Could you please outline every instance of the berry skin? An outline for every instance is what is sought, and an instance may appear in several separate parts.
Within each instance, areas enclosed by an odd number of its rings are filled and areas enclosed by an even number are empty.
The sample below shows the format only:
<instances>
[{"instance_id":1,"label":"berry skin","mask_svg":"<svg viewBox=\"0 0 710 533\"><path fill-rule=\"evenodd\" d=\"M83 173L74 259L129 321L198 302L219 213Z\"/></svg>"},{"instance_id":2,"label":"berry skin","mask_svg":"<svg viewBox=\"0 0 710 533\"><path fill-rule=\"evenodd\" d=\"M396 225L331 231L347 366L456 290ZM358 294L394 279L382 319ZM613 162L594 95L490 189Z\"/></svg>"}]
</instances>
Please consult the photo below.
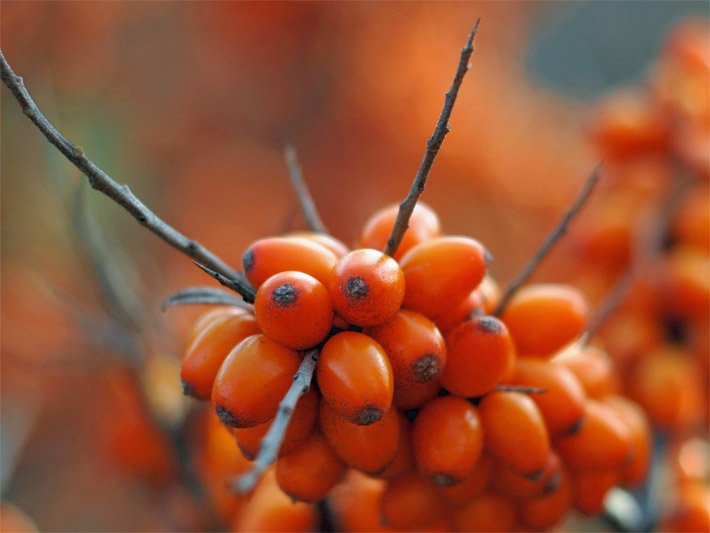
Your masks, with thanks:
<instances>
[{"instance_id":1,"label":"berry skin","mask_svg":"<svg viewBox=\"0 0 710 533\"><path fill-rule=\"evenodd\" d=\"M544 357L553 355L557 351L580 336L586 326L587 314L587 303L579 291L569 286L549 284L538 284L524 287L513 297L500 318L507 326L514 341L519 355L524 356L531 355Z\"/></svg>"},{"instance_id":2,"label":"berry skin","mask_svg":"<svg viewBox=\"0 0 710 533\"><path fill-rule=\"evenodd\" d=\"M388 412L392 403L394 380L391 365L383 348L372 338L362 333L347 331L332 336L322 348L316 372L318 384L323 397L339 414L355 424L366 425L377 422Z\"/></svg>"},{"instance_id":3,"label":"berry skin","mask_svg":"<svg viewBox=\"0 0 710 533\"><path fill-rule=\"evenodd\" d=\"M425 316L415 312L406 310L401 310L387 322L367 330L368 335L372 336L385 350L393 368L395 388L406 389L421 383L425 383L437 378L443 371L446 361L446 346L443 338L434 324Z\"/></svg>"},{"instance_id":4,"label":"berry skin","mask_svg":"<svg viewBox=\"0 0 710 533\"><path fill-rule=\"evenodd\" d=\"M310 275L295 271L286 271L271 276L257 290L254 308L256 319L263 333L284 346L296 350L304 350L316 345L326 337L332 327L334 314L329 295L324 285Z\"/></svg>"},{"instance_id":5,"label":"berry skin","mask_svg":"<svg viewBox=\"0 0 710 533\"><path fill-rule=\"evenodd\" d=\"M517 472L532 478L541 475L549 458L550 446L548 434L541 414L533 400L524 393L495 391L483 397L478 407L478 412L481 419L485 436L487 449Z\"/></svg>"},{"instance_id":6,"label":"berry skin","mask_svg":"<svg viewBox=\"0 0 710 533\"><path fill-rule=\"evenodd\" d=\"M185 394L204 400L209 400L216 375L222 363L234 346L248 336L259 333L259 328L254 317L242 309L225 307L210 311L198 319L190 334L181 366L181 378Z\"/></svg>"},{"instance_id":7,"label":"berry skin","mask_svg":"<svg viewBox=\"0 0 710 533\"><path fill-rule=\"evenodd\" d=\"M269 237L257 241L251 244L244 253L242 259L244 271L250 283L257 289L271 276L280 272L292 270L303 272L312 276L325 285L327 284L333 266L337 260L336 256L327 248L311 240L300 237Z\"/></svg>"},{"instance_id":8,"label":"berry skin","mask_svg":"<svg viewBox=\"0 0 710 533\"><path fill-rule=\"evenodd\" d=\"M456 531L512 531L516 521L517 511L513 502L499 494L491 491L482 494L455 511L453 519Z\"/></svg>"},{"instance_id":9,"label":"berry skin","mask_svg":"<svg viewBox=\"0 0 710 533\"><path fill-rule=\"evenodd\" d=\"M381 324L393 316L399 310L405 294L404 277L402 270L395 260L379 251L371 249L358 249L349 253L338 261L334 266L328 287L336 311L348 323L363 327Z\"/></svg>"},{"instance_id":10,"label":"berry skin","mask_svg":"<svg viewBox=\"0 0 710 533\"><path fill-rule=\"evenodd\" d=\"M543 393L530 395L531 399L536 403L544 419L549 434L553 437L574 431L580 427L584 416L586 395L581 384L575 375L568 369L563 366L542 360L527 358L521 358L516 363L513 375L509 382L514 385L533 387L544 389Z\"/></svg>"},{"instance_id":11,"label":"berry skin","mask_svg":"<svg viewBox=\"0 0 710 533\"><path fill-rule=\"evenodd\" d=\"M479 285L484 276L486 267L486 251L478 241L467 237L448 236L435 238L423 242L411 248L399 261L405 276L406 293L403 304L405 308L419 312L432 319L458 304Z\"/></svg>"},{"instance_id":12,"label":"berry skin","mask_svg":"<svg viewBox=\"0 0 710 533\"><path fill-rule=\"evenodd\" d=\"M435 212L428 205L418 201L409 220L408 227L397 250L394 255L394 259L398 260L413 246L434 237L438 237L440 233L440 222ZM393 204L378 211L369 218L360 237L359 248L369 248L382 250L386 247L387 241L395 224L396 218L399 208L399 204Z\"/></svg>"},{"instance_id":13,"label":"berry skin","mask_svg":"<svg viewBox=\"0 0 710 533\"><path fill-rule=\"evenodd\" d=\"M236 427L251 427L267 421L275 416L280 402L290 386L301 362L301 357L296 351L286 348L261 333L246 338L233 349L223 363L215 379L212 395L212 404L223 423Z\"/></svg>"},{"instance_id":14,"label":"berry skin","mask_svg":"<svg viewBox=\"0 0 710 533\"><path fill-rule=\"evenodd\" d=\"M382 514L385 524L398 529L411 529L425 526L439 518L444 508L439 496L432 485L424 478L416 473L411 473L389 482L382 495Z\"/></svg>"},{"instance_id":15,"label":"berry skin","mask_svg":"<svg viewBox=\"0 0 710 533\"><path fill-rule=\"evenodd\" d=\"M339 240L332 236L327 234L307 231L300 231L287 234L286 237L298 237L307 239L323 246L329 250L339 259L346 255L350 251L346 245Z\"/></svg>"},{"instance_id":16,"label":"berry skin","mask_svg":"<svg viewBox=\"0 0 710 533\"><path fill-rule=\"evenodd\" d=\"M349 466L371 474L375 474L384 470L394 458L399 444L399 431L400 427L396 410L391 408L380 421L366 426L358 425L352 423L340 415L326 401L321 400L319 417L321 429L336 452Z\"/></svg>"},{"instance_id":17,"label":"berry skin","mask_svg":"<svg viewBox=\"0 0 710 533\"><path fill-rule=\"evenodd\" d=\"M465 400L454 396L442 396L429 401L419 412L413 424L412 435L415 459L419 472L437 485L452 485L464 479L474 468L481 455L484 442L483 429L475 407Z\"/></svg>"},{"instance_id":18,"label":"berry skin","mask_svg":"<svg viewBox=\"0 0 710 533\"><path fill-rule=\"evenodd\" d=\"M489 392L511 372L515 361L515 349L507 329L501 321L491 316L478 316L461 324L447 336L446 343L448 348L447 357L447 364L441 379L442 386L454 394L465 397L477 397Z\"/></svg>"},{"instance_id":19,"label":"berry skin","mask_svg":"<svg viewBox=\"0 0 710 533\"><path fill-rule=\"evenodd\" d=\"M484 451L471 472L463 479L457 483L449 486L436 486L436 490L442 498L451 504L457 506L464 505L485 492L492 478L493 469L496 462L492 456Z\"/></svg>"},{"instance_id":20,"label":"berry skin","mask_svg":"<svg viewBox=\"0 0 710 533\"><path fill-rule=\"evenodd\" d=\"M319 398L318 394L311 389L300 398L294 410L285 433L283 441L279 449L278 458L288 454L301 444L310 434L318 418ZM234 432L239 448L244 456L248 459L253 460L259 452L262 440L272 425L273 419L249 428L236 428Z\"/></svg>"},{"instance_id":21,"label":"berry skin","mask_svg":"<svg viewBox=\"0 0 710 533\"><path fill-rule=\"evenodd\" d=\"M336 453L320 430L315 429L305 441L290 453L278 460L275 467L277 481L282 490L293 499L308 502L316 502L324 498L332 487L338 482L345 472L346 466Z\"/></svg>"}]
</instances>

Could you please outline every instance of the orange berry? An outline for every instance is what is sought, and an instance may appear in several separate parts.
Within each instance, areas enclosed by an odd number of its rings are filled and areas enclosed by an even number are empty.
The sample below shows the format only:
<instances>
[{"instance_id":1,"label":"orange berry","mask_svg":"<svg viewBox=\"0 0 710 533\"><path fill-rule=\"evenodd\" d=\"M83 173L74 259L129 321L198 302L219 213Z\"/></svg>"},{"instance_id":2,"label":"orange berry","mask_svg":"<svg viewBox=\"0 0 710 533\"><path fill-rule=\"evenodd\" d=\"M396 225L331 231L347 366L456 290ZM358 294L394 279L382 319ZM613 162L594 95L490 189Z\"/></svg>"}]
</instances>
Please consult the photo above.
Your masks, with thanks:
<instances>
[{"instance_id":1,"label":"orange berry","mask_svg":"<svg viewBox=\"0 0 710 533\"><path fill-rule=\"evenodd\" d=\"M332 268L338 258L327 248L311 240L300 237L270 237L256 241L249 246L243 255L242 261L245 274L252 285L258 289L261 284L273 275L282 272L292 270L303 272L312 276L325 285L327 285Z\"/></svg>"},{"instance_id":2,"label":"orange berry","mask_svg":"<svg viewBox=\"0 0 710 533\"><path fill-rule=\"evenodd\" d=\"M480 495L462 507L454 511L453 520L456 531L487 532L503 532L512 531L517 519L517 512L513 503L502 495L491 492L487 492Z\"/></svg>"},{"instance_id":3,"label":"orange berry","mask_svg":"<svg viewBox=\"0 0 710 533\"><path fill-rule=\"evenodd\" d=\"M270 469L264 476L246 504L236 516L232 525L232 531L239 532L307 532L316 530L319 522L319 516L316 506L308 503L292 501L278 486L273 469Z\"/></svg>"},{"instance_id":4,"label":"orange berry","mask_svg":"<svg viewBox=\"0 0 710 533\"><path fill-rule=\"evenodd\" d=\"M254 316L239 308L223 307L209 312L199 318L190 334L189 341L185 349L181 369L181 378L184 393L197 398L206 400L210 398L214 381L220 366L231 350L241 341L249 336L260 332Z\"/></svg>"},{"instance_id":5,"label":"orange berry","mask_svg":"<svg viewBox=\"0 0 710 533\"><path fill-rule=\"evenodd\" d=\"M333 236L323 233L304 231L300 231L296 232L293 232L286 235L288 237L298 237L313 241L329 250L339 259L346 255L350 250L345 244Z\"/></svg>"},{"instance_id":6,"label":"orange berry","mask_svg":"<svg viewBox=\"0 0 710 533\"><path fill-rule=\"evenodd\" d=\"M399 261L404 272L406 289L403 306L407 308L421 313L432 319L458 304L473 290L480 284L484 276L486 267L486 252L483 246L476 240L466 237L449 236L430 239L411 248Z\"/></svg>"},{"instance_id":7,"label":"orange berry","mask_svg":"<svg viewBox=\"0 0 710 533\"><path fill-rule=\"evenodd\" d=\"M332 518L337 531L354 532L369 532L392 531L382 524L381 509L381 497L385 487L385 481L370 477L356 470L351 469L347 473L344 480L333 488L328 495L328 507L332 514Z\"/></svg>"},{"instance_id":8,"label":"orange berry","mask_svg":"<svg viewBox=\"0 0 710 533\"><path fill-rule=\"evenodd\" d=\"M558 364L571 370L582 385L587 395L593 398L600 399L615 392L618 388L619 379L616 373L613 361L604 351L592 346L587 346L569 353L563 353L552 359L553 364Z\"/></svg>"},{"instance_id":9,"label":"orange berry","mask_svg":"<svg viewBox=\"0 0 710 533\"><path fill-rule=\"evenodd\" d=\"M301 356L295 351L284 347L261 333L246 338L233 349L223 363L215 379L212 395L212 404L220 418L225 424L236 427L250 427L267 421L275 416L279 403L288 390L301 363Z\"/></svg>"},{"instance_id":10,"label":"orange berry","mask_svg":"<svg viewBox=\"0 0 710 533\"><path fill-rule=\"evenodd\" d=\"M380 324L392 317L400 308L405 292L403 271L394 259L377 250L369 249L360 249L350 252L334 265L328 288L333 304L339 315L349 323L362 327Z\"/></svg>"},{"instance_id":11,"label":"orange berry","mask_svg":"<svg viewBox=\"0 0 710 533\"><path fill-rule=\"evenodd\" d=\"M529 527L537 529L546 529L550 528L559 522L569 510L572 499L570 477L563 468L560 472L560 476L555 478L555 482L548 485L541 495L532 498L521 502L519 509L521 521Z\"/></svg>"},{"instance_id":12,"label":"orange berry","mask_svg":"<svg viewBox=\"0 0 710 533\"><path fill-rule=\"evenodd\" d=\"M319 397L315 391L309 390L299 399L291 417L278 453L278 458L288 454L301 444L309 435L318 417ZM258 453L263 439L273 423L273 419L252 427L244 428L235 428L234 433L238 446L246 458L253 460Z\"/></svg>"},{"instance_id":13,"label":"orange berry","mask_svg":"<svg viewBox=\"0 0 710 533\"><path fill-rule=\"evenodd\" d=\"M546 361L527 358L517 360L512 378L509 380L509 384L542 388L546 392L530 395L531 399L536 403L544 419L549 434L554 437L574 430L580 426L584 417L586 395L581 384L573 372L561 365L556 365Z\"/></svg>"},{"instance_id":14,"label":"orange berry","mask_svg":"<svg viewBox=\"0 0 710 533\"><path fill-rule=\"evenodd\" d=\"M507 328L500 320L491 316L478 316L461 324L446 337L447 353L447 363L441 378L442 386L454 394L466 397L480 396L491 390L509 374L515 362L515 349Z\"/></svg>"},{"instance_id":15,"label":"orange berry","mask_svg":"<svg viewBox=\"0 0 710 533\"><path fill-rule=\"evenodd\" d=\"M413 423L412 436L415 460L420 473L438 485L451 485L465 478L473 469L480 457L484 443L482 426L475 407L465 400L454 396L441 396L430 401L422 407Z\"/></svg>"},{"instance_id":16,"label":"orange berry","mask_svg":"<svg viewBox=\"0 0 710 533\"><path fill-rule=\"evenodd\" d=\"M584 422L577 433L559 438L555 442L555 446L560 456L567 467L572 470L618 468L628 463L632 456L633 451L629 429L624 421L612 408L601 402L593 399L588 399L586 403Z\"/></svg>"},{"instance_id":17,"label":"orange berry","mask_svg":"<svg viewBox=\"0 0 710 533\"><path fill-rule=\"evenodd\" d=\"M412 246L429 239L440 235L440 223L437 215L431 208L422 202L417 202L409 220L407 229L393 258L399 260ZM383 250L386 246L388 240L395 223L400 204L393 204L378 211L369 218L359 239L359 247Z\"/></svg>"},{"instance_id":18,"label":"orange berry","mask_svg":"<svg viewBox=\"0 0 710 533\"><path fill-rule=\"evenodd\" d=\"M541 495L548 487L552 483L556 483L555 477L560 475L561 462L557 454L551 451L542 474L534 479L531 479L517 472L504 463L499 461L494 466L490 475L492 487L502 494L511 499L516 500L523 500L535 497Z\"/></svg>"},{"instance_id":19,"label":"orange berry","mask_svg":"<svg viewBox=\"0 0 710 533\"><path fill-rule=\"evenodd\" d=\"M587 314L587 304L581 293L572 286L548 284L537 284L524 287L514 295L502 315L502 320L507 326L514 341L519 355L530 355L547 356L551 355L580 336L586 326Z\"/></svg>"},{"instance_id":20,"label":"orange berry","mask_svg":"<svg viewBox=\"0 0 710 533\"><path fill-rule=\"evenodd\" d=\"M342 416L356 424L364 425L371 424L381 419L390 408L392 402L394 382L392 370L388 357L383 348L372 338L362 333L347 331L332 336L322 348L316 372L318 385L325 400Z\"/></svg>"},{"instance_id":21,"label":"orange berry","mask_svg":"<svg viewBox=\"0 0 710 533\"><path fill-rule=\"evenodd\" d=\"M427 525L440 517L443 510L440 499L433 486L426 480L414 472L388 482L382 496L382 512L385 524L398 529L407 529L420 528Z\"/></svg>"},{"instance_id":22,"label":"orange berry","mask_svg":"<svg viewBox=\"0 0 710 533\"><path fill-rule=\"evenodd\" d=\"M400 409L405 410L417 408L436 396L441 388L439 379L434 379L429 381L417 384L405 389L395 386L393 398L393 404Z\"/></svg>"},{"instance_id":23,"label":"orange berry","mask_svg":"<svg viewBox=\"0 0 710 533\"><path fill-rule=\"evenodd\" d=\"M572 474L572 498L575 509L584 514L589 515L595 515L601 513L604 507L604 500L608 491L616 485L619 480L620 475L618 469L610 468L612 469L590 470L584 470L576 472Z\"/></svg>"},{"instance_id":24,"label":"orange berry","mask_svg":"<svg viewBox=\"0 0 710 533\"><path fill-rule=\"evenodd\" d=\"M437 486L435 487L440 496L449 503L455 506L460 506L469 502L484 492L489 483L492 479L492 473L495 462L492 456L484 451L471 472L467 476L457 483L449 486Z\"/></svg>"},{"instance_id":25,"label":"orange berry","mask_svg":"<svg viewBox=\"0 0 710 533\"><path fill-rule=\"evenodd\" d=\"M368 329L367 333L377 341L385 350L392 366L395 387L405 389L420 383L428 382L438 377L443 370L446 360L446 346L443 338L434 324L425 316L415 312L406 310L401 310L385 323Z\"/></svg>"},{"instance_id":26,"label":"orange berry","mask_svg":"<svg viewBox=\"0 0 710 533\"><path fill-rule=\"evenodd\" d=\"M639 485L645 480L649 470L653 451L652 433L648 417L641 407L624 397L620 396L609 396L604 399L604 403L613 409L623 419L629 431L632 449L632 458L621 470L621 482L626 485Z\"/></svg>"},{"instance_id":27,"label":"orange berry","mask_svg":"<svg viewBox=\"0 0 710 533\"><path fill-rule=\"evenodd\" d=\"M263 333L284 346L296 350L304 350L316 345L326 337L333 325L334 311L328 292L324 285L310 275L295 271L286 271L271 276L257 290L254 306L256 319Z\"/></svg>"},{"instance_id":28,"label":"orange berry","mask_svg":"<svg viewBox=\"0 0 710 533\"><path fill-rule=\"evenodd\" d=\"M710 491L706 483L693 482L686 485L680 488L675 504L670 511L662 520L659 526L659 531L687 532L692 533L710 531L710 505L707 504L710 499Z\"/></svg>"},{"instance_id":29,"label":"orange berry","mask_svg":"<svg viewBox=\"0 0 710 533\"><path fill-rule=\"evenodd\" d=\"M393 459L383 471L371 475L385 479L394 479L414 470L414 457L413 446L411 436L411 422L404 414L398 413L397 417L399 421L399 438L396 452Z\"/></svg>"},{"instance_id":30,"label":"orange berry","mask_svg":"<svg viewBox=\"0 0 710 533\"><path fill-rule=\"evenodd\" d=\"M312 431L306 440L290 453L278 459L275 466L277 482L283 491L293 499L310 502L316 502L324 498L332 487L338 482L345 472L346 466L332 448L319 429Z\"/></svg>"},{"instance_id":31,"label":"orange berry","mask_svg":"<svg viewBox=\"0 0 710 533\"><path fill-rule=\"evenodd\" d=\"M484 309L484 305L480 291L476 288L456 306L435 317L434 321L437 327L445 337L454 329L462 323L477 316L485 314Z\"/></svg>"},{"instance_id":32,"label":"orange berry","mask_svg":"<svg viewBox=\"0 0 710 533\"><path fill-rule=\"evenodd\" d=\"M534 401L524 393L495 391L483 397L478 407L478 412L482 422L487 450L518 472L531 477L540 476L549 458L550 446L548 434L541 414Z\"/></svg>"},{"instance_id":33,"label":"orange berry","mask_svg":"<svg viewBox=\"0 0 710 533\"><path fill-rule=\"evenodd\" d=\"M349 466L370 473L377 473L383 471L394 458L398 448L400 427L396 410L391 408L380 421L366 426L354 424L337 413L326 401L321 400L319 417L321 428L335 451Z\"/></svg>"}]
</instances>

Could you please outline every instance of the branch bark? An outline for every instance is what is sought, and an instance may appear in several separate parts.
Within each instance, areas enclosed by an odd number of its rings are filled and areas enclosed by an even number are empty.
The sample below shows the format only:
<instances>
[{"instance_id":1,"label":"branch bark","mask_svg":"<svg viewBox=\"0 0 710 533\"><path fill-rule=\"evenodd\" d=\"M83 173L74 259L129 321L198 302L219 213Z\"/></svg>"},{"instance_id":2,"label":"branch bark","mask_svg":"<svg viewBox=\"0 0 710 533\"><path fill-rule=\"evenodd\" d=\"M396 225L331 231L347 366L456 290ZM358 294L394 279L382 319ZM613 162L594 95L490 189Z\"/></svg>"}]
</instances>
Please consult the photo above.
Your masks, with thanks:
<instances>
[{"instance_id":1,"label":"branch bark","mask_svg":"<svg viewBox=\"0 0 710 533\"><path fill-rule=\"evenodd\" d=\"M244 296L241 290L252 289L243 273L233 270L227 263L193 239L187 237L162 220L137 197L131 191L127 185L118 183L89 159L83 149L66 139L53 125L38 108L25 86L23 79L15 74L0 49L0 77L16 98L23 112L55 147L87 177L91 187L107 196L126 210L140 223L177 250L233 281L240 288L239 292Z\"/></svg>"},{"instance_id":2,"label":"branch bark","mask_svg":"<svg viewBox=\"0 0 710 533\"><path fill-rule=\"evenodd\" d=\"M422 161L406 198L401 202L395 223L383 253L394 256L408 227L409 220L420 195L424 190L429 173L435 159L446 135L450 130L449 120L463 79L469 68L468 63L474 49L473 42L481 19L477 19L469 35L466 43L461 51L459 63L451 87L446 94L443 107L433 133L426 144L426 149Z\"/></svg>"},{"instance_id":3,"label":"branch bark","mask_svg":"<svg viewBox=\"0 0 710 533\"><path fill-rule=\"evenodd\" d=\"M327 229L319 215L314 202L306 184L303 178L295 147L290 143L286 145L284 155L289 171L289 176L292 186L296 193L301 207L302 213L309 229L313 232L327 234L329 233Z\"/></svg>"}]
</instances>

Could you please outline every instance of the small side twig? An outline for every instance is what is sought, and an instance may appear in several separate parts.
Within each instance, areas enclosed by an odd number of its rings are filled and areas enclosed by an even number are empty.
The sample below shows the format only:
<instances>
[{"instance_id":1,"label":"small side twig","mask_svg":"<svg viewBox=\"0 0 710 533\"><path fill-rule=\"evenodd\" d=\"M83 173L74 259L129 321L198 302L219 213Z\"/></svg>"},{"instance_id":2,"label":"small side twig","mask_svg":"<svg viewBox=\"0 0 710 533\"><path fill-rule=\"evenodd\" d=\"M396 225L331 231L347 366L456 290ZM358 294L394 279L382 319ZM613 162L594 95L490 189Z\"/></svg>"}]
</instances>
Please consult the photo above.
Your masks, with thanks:
<instances>
[{"instance_id":1,"label":"small side twig","mask_svg":"<svg viewBox=\"0 0 710 533\"><path fill-rule=\"evenodd\" d=\"M234 479L231 484L231 488L239 493L246 493L252 489L265 471L277 458L279 450L292 415L298 401L303 394L308 391L319 356L319 351L315 349L306 353L300 366L294 377L294 381L279 405L276 416L270 428L263 439L258 454L250 471Z\"/></svg>"},{"instance_id":2,"label":"small side twig","mask_svg":"<svg viewBox=\"0 0 710 533\"><path fill-rule=\"evenodd\" d=\"M167 298L163 303L161 307L163 311L175 305L224 305L240 307L249 311L253 311L253 306L234 296L230 293L213 287L190 287L174 293Z\"/></svg>"},{"instance_id":3,"label":"small side twig","mask_svg":"<svg viewBox=\"0 0 710 533\"><path fill-rule=\"evenodd\" d=\"M547 389L543 388L526 386L508 385L497 385L493 390L500 392L511 392L525 394L542 394L547 392Z\"/></svg>"},{"instance_id":4,"label":"small side twig","mask_svg":"<svg viewBox=\"0 0 710 533\"><path fill-rule=\"evenodd\" d=\"M303 178L295 147L289 143L285 147L284 153L289 172L289 176L291 184L297 195L301 208L303 216L310 230L314 232L327 234L328 231L319 215L314 202L306 184Z\"/></svg>"},{"instance_id":5,"label":"small side twig","mask_svg":"<svg viewBox=\"0 0 710 533\"><path fill-rule=\"evenodd\" d=\"M248 282L244 283L239 279L230 278L225 276L219 272L212 269L196 261L192 261L195 265L215 279L222 285L231 289L241 295L246 303L251 304L254 302L256 294L255 290L251 286Z\"/></svg>"},{"instance_id":6,"label":"small side twig","mask_svg":"<svg viewBox=\"0 0 710 533\"><path fill-rule=\"evenodd\" d=\"M567 231L571 222L585 204L599 179L602 167L599 163L587 179L582 189L572 205L563 215L563 216L556 226L530 260L514 280L509 285L493 313L494 316L500 316L514 295L527 281L539 265Z\"/></svg>"},{"instance_id":7,"label":"small side twig","mask_svg":"<svg viewBox=\"0 0 710 533\"><path fill-rule=\"evenodd\" d=\"M428 176L430 170L446 135L450 130L449 120L463 79L469 68L469 60L474 49L473 42L481 19L477 19L469 35L466 43L461 51L459 63L451 86L445 97L445 101L433 133L426 144L426 150L419 168L406 198L401 202L395 223L383 253L394 256L408 227L409 221L419 197L424 190Z\"/></svg>"},{"instance_id":8,"label":"small side twig","mask_svg":"<svg viewBox=\"0 0 710 533\"><path fill-rule=\"evenodd\" d=\"M127 185L116 182L100 168L89 159L83 149L71 142L62 135L38 108L25 86L23 79L15 74L0 49L0 77L16 98L23 112L55 147L88 178L91 187L107 196L126 210L140 223L177 250L202 263L227 278L237 281L241 285L249 286L243 273L234 270L216 255L194 240L190 239L162 220L137 197L131 191Z\"/></svg>"}]
</instances>

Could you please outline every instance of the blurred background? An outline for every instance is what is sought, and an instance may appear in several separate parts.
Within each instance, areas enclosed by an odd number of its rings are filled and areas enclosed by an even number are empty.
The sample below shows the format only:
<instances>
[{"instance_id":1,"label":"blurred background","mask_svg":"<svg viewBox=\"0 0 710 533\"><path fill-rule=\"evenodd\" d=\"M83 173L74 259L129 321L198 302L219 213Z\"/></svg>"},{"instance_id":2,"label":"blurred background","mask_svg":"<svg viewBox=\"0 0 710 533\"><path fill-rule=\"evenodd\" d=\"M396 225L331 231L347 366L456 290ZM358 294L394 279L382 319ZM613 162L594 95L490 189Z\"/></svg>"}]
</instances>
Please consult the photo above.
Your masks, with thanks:
<instances>
[{"instance_id":1,"label":"blurred background","mask_svg":"<svg viewBox=\"0 0 710 533\"><path fill-rule=\"evenodd\" d=\"M294 143L310 190L330 231L348 245L354 243L367 217L380 207L403 198L415 174L457 64L459 52L476 17L482 18L473 57L451 120L451 130L434 165L422 199L439 213L445 233L471 235L482 241L495 256L490 273L504 286L530 257L604 154L589 138L603 101L624 86L639 86L652 73L669 30L687 18L708 19L707 2L513 2L417 3L225 2L1 2L0 41L5 56L49 119L112 177L128 186L163 219L238 267L243 250L256 238L305 227L288 182L282 147ZM196 473L184 469L179 458L193 446L170 429L177 418L198 426L180 394L178 377L181 348L197 309L160 310L161 301L182 287L210 283L192 263L144 230L128 214L81 183L82 178L23 116L8 90L2 89L1 229L2 348L1 474L3 503L23 510L41 530L166 530L213 527L187 505ZM568 266L579 259L572 254L545 263L537 278L553 281L570 278ZM177 475L187 481L178 488L165 483Z\"/></svg>"}]
</instances>

